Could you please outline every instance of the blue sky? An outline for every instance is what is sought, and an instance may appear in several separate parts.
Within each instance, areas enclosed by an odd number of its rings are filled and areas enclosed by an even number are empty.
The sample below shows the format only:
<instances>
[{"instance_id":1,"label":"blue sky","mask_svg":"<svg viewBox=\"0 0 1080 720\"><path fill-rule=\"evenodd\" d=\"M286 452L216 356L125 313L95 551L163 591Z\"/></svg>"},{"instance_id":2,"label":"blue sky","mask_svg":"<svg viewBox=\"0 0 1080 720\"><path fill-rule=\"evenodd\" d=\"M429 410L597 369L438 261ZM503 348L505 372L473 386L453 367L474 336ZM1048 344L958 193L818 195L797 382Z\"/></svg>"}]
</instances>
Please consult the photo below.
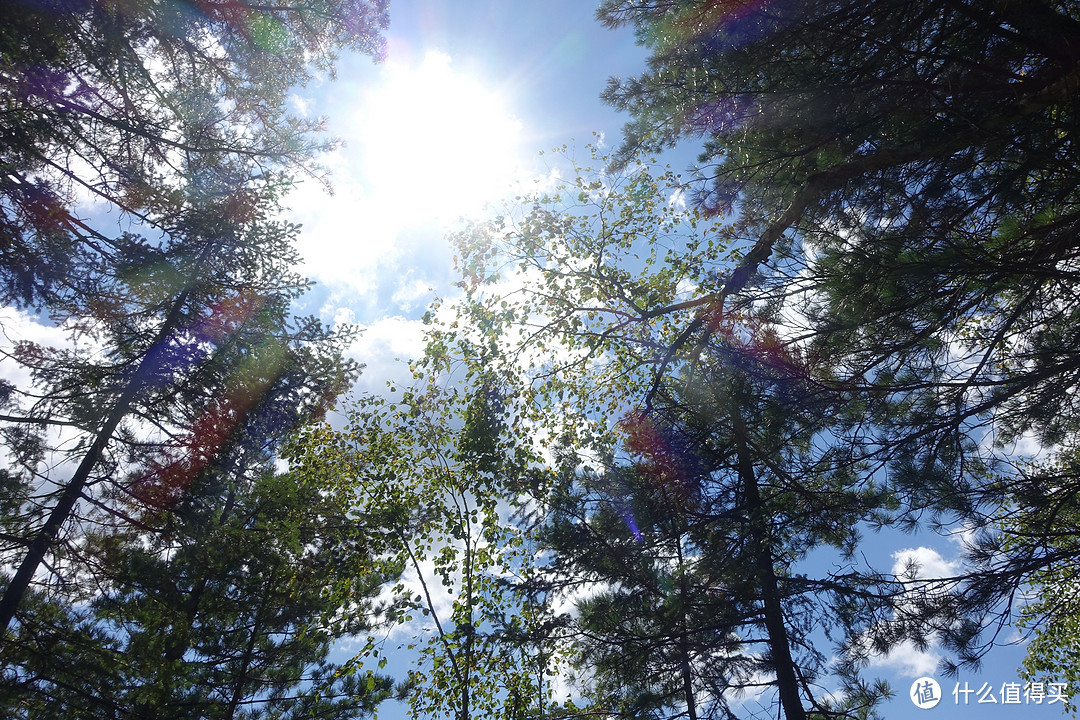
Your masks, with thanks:
<instances>
[{"instance_id":1,"label":"blue sky","mask_svg":"<svg viewBox=\"0 0 1080 720\"><path fill-rule=\"evenodd\" d=\"M586 144L598 132L615 145L624 119L597 99L609 76L632 74L644 66L646 55L629 30L608 31L593 20L594 3L582 0L504 2L400 0L391 4L387 62L376 66L368 58L347 56L338 63L337 80L321 79L292 98L297 110L327 116L329 132L345 141L345 147L322 161L332 172L333 196L311 181L292 196L293 218L305 225L302 249L308 260L306 272L320 284L308 299L308 310L328 319L355 323L366 330L351 352L368 366L359 389L378 390L389 379L403 380L409 377L403 361L422 351L420 318L432 296L452 296L452 253L443 235L455 225L458 212L482 213L484 200L498 200L514 179L526 183L549 172L537 152L566 143ZM957 680L938 676L945 698L932 710L918 710L907 697L914 678L934 673L935 656L902 647L866 672L888 678L898 696L881 710L889 718L921 718L934 713L965 718L1011 718L1024 711L1033 718L1061 716L1057 706L979 704L974 693L968 706L957 706L951 693ZM928 572L955 570L960 545L954 540L927 534L870 537L866 551L881 568L901 564L906 554L918 557ZM957 678L975 691L987 682L998 695L1003 683L1016 682L1022 649L1008 646L991 653L981 672ZM672 157L675 165L688 165L696 150L690 145Z\"/></svg>"}]
</instances>

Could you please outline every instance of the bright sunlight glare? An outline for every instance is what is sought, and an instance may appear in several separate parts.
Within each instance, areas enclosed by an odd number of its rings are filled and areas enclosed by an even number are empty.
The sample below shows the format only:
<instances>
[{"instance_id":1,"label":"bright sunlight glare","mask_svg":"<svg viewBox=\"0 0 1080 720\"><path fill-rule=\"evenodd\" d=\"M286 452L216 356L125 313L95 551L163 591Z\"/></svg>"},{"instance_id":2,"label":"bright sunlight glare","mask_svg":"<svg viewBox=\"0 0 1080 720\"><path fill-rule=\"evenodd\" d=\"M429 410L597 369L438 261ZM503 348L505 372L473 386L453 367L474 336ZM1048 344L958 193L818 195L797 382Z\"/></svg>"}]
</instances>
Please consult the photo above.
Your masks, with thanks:
<instances>
[{"instance_id":1,"label":"bright sunlight glare","mask_svg":"<svg viewBox=\"0 0 1080 720\"><path fill-rule=\"evenodd\" d=\"M413 221L450 220L480 212L486 202L504 196L515 175L521 124L508 113L498 95L470 78L454 73L449 56L430 51L419 66L412 67L388 61L381 81L368 98L360 119L364 148L365 187L384 209L399 213Z\"/></svg>"}]
</instances>

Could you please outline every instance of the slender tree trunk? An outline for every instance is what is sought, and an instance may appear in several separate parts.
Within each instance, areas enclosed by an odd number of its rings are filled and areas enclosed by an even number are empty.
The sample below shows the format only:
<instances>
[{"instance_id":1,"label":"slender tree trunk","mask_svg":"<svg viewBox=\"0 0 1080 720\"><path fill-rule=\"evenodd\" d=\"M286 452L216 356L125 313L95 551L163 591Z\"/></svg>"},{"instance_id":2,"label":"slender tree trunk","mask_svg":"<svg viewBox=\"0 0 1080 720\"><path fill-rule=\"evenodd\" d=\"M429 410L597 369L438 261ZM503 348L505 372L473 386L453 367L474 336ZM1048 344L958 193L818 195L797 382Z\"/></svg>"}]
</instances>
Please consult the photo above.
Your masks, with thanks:
<instances>
[{"instance_id":1,"label":"slender tree trunk","mask_svg":"<svg viewBox=\"0 0 1080 720\"><path fill-rule=\"evenodd\" d=\"M26 555L0 600L0 638L4 637L33 578L63 526L70 518L78 501L81 496L94 469L100 461L120 422L130 413L132 406L158 368L160 351L179 327L185 307L193 290L193 283L177 297L149 349L108 415L72 477L68 482L45 523L37 532L29 544ZM196 264L196 277L200 275L214 243L209 243Z\"/></svg>"},{"instance_id":2,"label":"slender tree trunk","mask_svg":"<svg viewBox=\"0 0 1080 720\"><path fill-rule=\"evenodd\" d=\"M473 567L472 546L470 540L470 533L465 531L465 565L464 570L467 626L463 652L463 671L462 704L460 720L470 720L470 695L471 669L473 662L473 645L475 630L473 623ZM464 528L469 528L468 504L463 497L462 501L465 505L465 513L459 512L459 520Z\"/></svg>"},{"instance_id":3,"label":"slender tree trunk","mask_svg":"<svg viewBox=\"0 0 1080 720\"><path fill-rule=\"evenodd\" d=\"M736 450L740 483L744 491L750 523L751 551L754 555L755 568L762 595L765 626L777 681L778 692L786 720L807 720L799 691L799 685L785 625L780 593L768 537L769 518L764 513L753 463L746 437L746 431L739 410L736 406L731 413Z\"/></svg>"},{"instance_id":4,"label":"slender tree trunk","mask_svg":"<svg viewBox=\"0 0 1080 720\"><path fill-rule=\"evenodd\" d=\"M684 571L684 559L681 546L681 537L676 537L676 548L679 572L680 633L678 644L680 668L684 699L686 703L688 720L697 720L696 699L693 684L693 672L691 662L688 635L688 624L686 615L685 604L689 592Z\"/></svg>"},{"instance_id":5,"label":"slender tree trunk","mask_svg":"<svg viewBox=\"0 0 1080 720\"><path fill-rule=\"evenodd\" d=\"M245 648L241 663L225 715L225 720L234 720L237 708L242 699L247 677L254 655L255 647L262 632L262 622L257 613L256 621L251 631L248 643Z\"/></svg>"},{"instance_id":6,"label":"slender tree trunk","mask_svg":"<svg viewBox=\"0 0 1080 720\"><path fill-rule=\"evenodd\" d=\"M182 633L179 626L174 628L172 641L165 656L166 661L173 662L182 659L190 647L192 630L201 611L201 605L210 581L210 573L206 571L192 588L185 603L186 607ZM222 528L230 516L236 500L237 488L235 482L230 488L223 507L217 518L218 526ZM209 553L214 549L208 549Z\"/></svg>"}]
</instances>

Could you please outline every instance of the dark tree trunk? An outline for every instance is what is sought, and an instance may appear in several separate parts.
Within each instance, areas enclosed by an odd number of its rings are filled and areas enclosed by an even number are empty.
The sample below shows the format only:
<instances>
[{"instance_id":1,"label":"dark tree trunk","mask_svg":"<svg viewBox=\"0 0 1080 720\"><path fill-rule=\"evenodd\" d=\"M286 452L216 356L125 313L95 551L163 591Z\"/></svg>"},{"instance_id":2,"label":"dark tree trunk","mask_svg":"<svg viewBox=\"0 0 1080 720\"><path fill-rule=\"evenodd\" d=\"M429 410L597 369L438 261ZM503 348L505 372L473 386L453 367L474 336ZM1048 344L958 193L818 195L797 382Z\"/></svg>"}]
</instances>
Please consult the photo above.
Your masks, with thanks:
<instances>
[{"instance_id":1,"label":"dark tree trunk","mask_svg":"<svg viewBox=\"0 0 1080 720\"><path fill-rule=\"evenodd\" d=\"M774 667L779 696L786 720L807 720L799 691L799 685L785 624L779 588L768 537L769 520L763 508L745 428L738 408L734 408L732 413L733 433L736 445L739 478L744 492L749 522L751 548L762 599L765 626Z\"/></svg>"}]
</instances>

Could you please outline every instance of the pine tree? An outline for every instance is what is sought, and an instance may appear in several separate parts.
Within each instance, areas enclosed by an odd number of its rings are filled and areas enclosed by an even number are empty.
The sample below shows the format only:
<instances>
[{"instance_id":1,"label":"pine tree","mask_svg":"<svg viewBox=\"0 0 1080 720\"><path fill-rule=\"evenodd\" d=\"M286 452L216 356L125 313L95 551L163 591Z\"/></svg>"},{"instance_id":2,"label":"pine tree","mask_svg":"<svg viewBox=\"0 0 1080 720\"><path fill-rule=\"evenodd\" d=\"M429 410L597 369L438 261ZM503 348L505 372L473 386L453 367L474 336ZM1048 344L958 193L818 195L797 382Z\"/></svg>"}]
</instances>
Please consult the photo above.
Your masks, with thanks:
<instances>
[{"instance_id":1,"label":"pine tree","mask_svg":"<svg viewBox=\"0 0 1080 720\"><path fill-rule=\"evenodd\" d=\"M790 308L784 313L813 356L831 357L836 375L822 380L854 391L914 521L922 513L937 523L986 530L968 559L982 568L953 598L972 615L942 632L962 661L975 662L993 638L978 640L977 626L996 628L1009 619L1013 594L1027 575L1051 568L1003 549L1001 516L1043 513L1038 493L1023 489L1040 483L1005 450L1022 437L1035 437L1048 449L1063 445L1077 427L1076 245L1077 91L1080 85L1080 9L1075 2L994 0L945 2L631 3L604 2L598 15L612 27L631 26L651 52L648 68L635 78L611 81L604 97L631 114L621 158L700 140L698 199L711 211L732 213L746 247L741 264L716 288L703 289L681 307L709 308L750 288L761 301ZM1062 489L1076 484L1051 472L1040 482ZM706 332L704 320L683 342L692 345ZM1040 524L1052 546L1057 531Z\"/></svg>"},{"instance_id":2,"label":"pine tree","mask_svg":"<svg viewBox=\"0 0 1080 720\"><path fill-rule=\"evenodd\" d=\"M826 437L838 428L836 400L765 364L753 346L733 346L730 341L717 345L695 373L687 374L679 397L624 419L621 430L631 466L618 464L598 476L577 476L556 498L544 534L559 559L558 587L603 588L577 604L581 676L586 678L587 697L598 706L632 716L707 718L735 717L741 705L774 702L789 720L823 715L865 717L889 691L883 683L867 683L858 676L859 659L851 651L901 609L901 583L868 573L806 570L806 556L831 552L837 566L850 565L863 528L886 519L893 501L888 492L860 476L858 463L841 446L830 446ZM831 642L838 649L836 665L823 649Z\"/></svg>"},{"instance_id":3,"label":"pine tree","mask_svg":"<svg viewBox=\"0 0 1080 720\"><path fill-rule=\"evenodd\" d=\"M1074 383L1073 288L1076 159L1073 145L1080 31L1075 2L952 2L943 3L851 2L630 4L614 1L603 4L599 17L612 26L633 26L652 52L649 69L638 78L611 82L605 97L633 114L623 152L660 149L687 138L703 138L700 179L706 182L706 207L737 212L749 250L720 292L731 296L758 270L775 281L770 298L814 293L802 311L810 315L806 328L823 350L845 355L845 380L877 384L877 395L926 389L923 401L937 411L912 417L913 432L947 441L950 428L986 422L992 412L1000 430L1012 437L1031 429L1053 443L1071 422L1070 386ZM697 297L702 307L718 298Z\"/></svg>"},{"instance_id":4,"label":"pine tree","mask_svg":"<svg viewBox=\"0 0 1080 720\"><path fill-rule=\"evenodd\" d=\"M84 552L93 557L100 577L84 596L85 610L55 604L51 616L31 611L5 654L8 661L18 658L18 674L3 684L3 705L12 717L40 718L197 716L202 718L313 717L342 719L366 716L389 689L387 680L379 677L371 687L326 659L334 639L366 630L375 613L370 600L385 578L377 572L363 528L344 515L346 500L296 474L276 474L267 468L251 467L244 471L206 473L190 485L175 503L150 510L133 502L125 505L142 522L103 530L87 538ZM34 643L50 637L48 653ZM343 548L355 547L346 559Z\"/></svg>"},{"instance_id":5,"label":"pine tree","mask_svg":"<svg viewBox=\"0 0 1080 720\"><path fill-rule=\"evenodd\" d=\"M289 175L310 159L318 126L285 115L284 95L315 67L329 68L335 48L346 46L377 52L376 32L385 21L383 5L363 2L259 9L235 5L186 10L149 4L105 5L58 2L29 8L5 3L2 54L6 115L2 154L4 299L43 311L45 319L69 333L69 348L48 348L23 341L6 352L32 376L33 387L6 387L5 435L17 449L6 477L13 517L6 518L5 562L17 568L0 601L0 625L8 628L44 562L50 570L43 577L62 586L78 571L70 550L79 542L76 523L113 491L140 493L123 479L131 466L171 473L183 484L216 461L217 451L236 427L252 422L251 414L267 394L296 404L264 438L271 445L300 417L322 411L327 400L345 388L356 367L341 360L335 338L312 319L289 321L289 305L307 284L293 273L295 227L275 218ZM123 215L122 231L109 231L82 209L89 202ZM60 430L75 436L54 447L47 438Z\"/></svg>"},{"instance_id":6,"label":"pine tree","mask_svg":"<svg viewBox=\"0 0 1080 720\"><path fill-rule=\"evenodd\" d=\"M378 55L386 4L360 0L271 7L236 4L194 6L60 2L3 4L0 43L4 130L0 145L0 295L68 338L59 348L23 341L3 350L30 381L4 384L3 563L14 570L0 602L6 708L26 718L180 712L189 699L209 715L244 717L263 711L351 716L367 706L330 695L359 689L337 683L323 660L327 642L347 627L326 623L330 590L343 607L362 607L368 588L362 575L348 581L302 571L306 551L325 564L333 544L329 515L295 523L300 504L314 502L310 486L270 502L271 487L286 492L291 482L269 471L290 431L325 412L359 369L341 355L349 334L334 333L314 318L293 318L293 304L309 283L295 273L297 227L281 219L281 201L297 172L316 173L311 153L330 144L318 135L319 122L289 116L284 98L315 71L331 71L334 52L345 47ZM259 552L257 520L273 530L272 552ZM282 586L269 592L260 583L276 577ZM316 685L334 689L320 699ZM304 547L290 533L312 539Z\"/></svg>"},{"instance_id":7,"label":"pine tree","mask_svg":"<svg viewBox=\"0 0 1080 720\"><path fill-rule=\"evenodd\" d=\"M89 292L77 282L101 264L112 266L124 248L114 246L118 236L88 218L87 203L97 203L138 223L167 233L188 198L177 187L198 170L191 157L229 157L245 166L243 188L274 182L273 173L262 174L285 163L295 168L311 164L312 152L328 144L316 134L321 121L287 115L284 99L314 71L331 72L335 52L345 47L377 55L382 50L378 31L387 24L386 4L380 0L334 0L269 7L238 3L191 7L144 2L95 4L73 0L51 0L31 5L5 1L0 8L0 96L4 97L0 224L3 252L0 258L1 297L7 302L34 306Z\"/></svg>"}]
</instances>

